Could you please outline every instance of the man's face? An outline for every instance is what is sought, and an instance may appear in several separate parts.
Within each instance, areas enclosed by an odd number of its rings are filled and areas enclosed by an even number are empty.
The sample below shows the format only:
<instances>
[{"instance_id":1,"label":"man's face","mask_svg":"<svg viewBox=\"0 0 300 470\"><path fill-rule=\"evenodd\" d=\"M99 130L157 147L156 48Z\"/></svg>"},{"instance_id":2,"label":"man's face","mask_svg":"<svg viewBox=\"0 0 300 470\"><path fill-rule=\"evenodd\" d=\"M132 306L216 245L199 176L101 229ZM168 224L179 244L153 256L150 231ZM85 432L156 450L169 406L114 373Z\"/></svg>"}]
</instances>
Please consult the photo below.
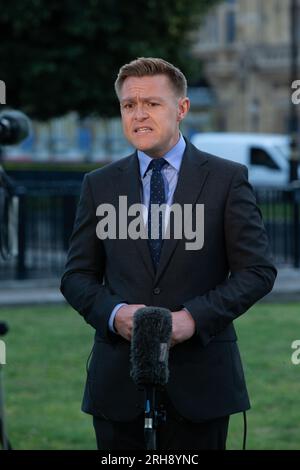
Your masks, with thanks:
<instances>
[{"instance_id":1,"label":"man's face","mask_svg":"<svg viewBox=\"0 0 300 470\"><path fill-rule=\"evenodd\" d=\"M185 116L189 109L189 98L177 98L168 77L161 74L161 75L138 77L128 77L124 82L119 95L124 134L131 144L136 148L146 153L152 157L161 157L167 153L177 142L179 138L179 123Z\"/></svg>"}]
</instances>

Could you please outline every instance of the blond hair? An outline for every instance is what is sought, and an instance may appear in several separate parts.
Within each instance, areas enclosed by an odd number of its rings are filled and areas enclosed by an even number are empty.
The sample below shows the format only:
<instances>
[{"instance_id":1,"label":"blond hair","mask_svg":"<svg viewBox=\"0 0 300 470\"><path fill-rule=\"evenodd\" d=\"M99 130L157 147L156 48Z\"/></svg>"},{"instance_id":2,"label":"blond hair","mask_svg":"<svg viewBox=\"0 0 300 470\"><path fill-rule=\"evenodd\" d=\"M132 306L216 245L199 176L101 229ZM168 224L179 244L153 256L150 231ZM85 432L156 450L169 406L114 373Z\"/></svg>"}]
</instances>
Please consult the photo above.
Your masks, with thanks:
<instances>
[{"instance_id":1,"label":"blond hair","mask_svg":"<svg viewBox=\"0 0 300 470\"><path fill-rule=\"evenodd\" d=\"M148 58L140 57L121 67L115 82L115 90L118 97L119 97L124 81L129 77L139 77L161 75L166 75L169 79L175 93L179 97L185 97L187 92L187 81L183 73L175 66L161 58Z\"/></svg>"}]
</instances>

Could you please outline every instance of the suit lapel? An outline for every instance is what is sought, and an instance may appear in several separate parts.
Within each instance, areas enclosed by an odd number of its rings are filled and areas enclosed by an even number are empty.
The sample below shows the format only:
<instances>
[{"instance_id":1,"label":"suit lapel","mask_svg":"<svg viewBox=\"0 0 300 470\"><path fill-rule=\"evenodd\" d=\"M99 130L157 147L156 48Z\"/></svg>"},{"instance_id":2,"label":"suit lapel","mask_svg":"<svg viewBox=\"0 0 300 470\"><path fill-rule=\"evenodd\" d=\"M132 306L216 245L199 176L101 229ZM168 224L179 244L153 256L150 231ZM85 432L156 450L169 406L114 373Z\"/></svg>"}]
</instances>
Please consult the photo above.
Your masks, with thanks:
<instances>
[{"instance_id":1,"label":"suit lapel","mask_svg":"<svg viewBox=\"0 0 300 470\"><path fill-rule=\"evenodd\" d=\"M128 208L134 204L141 204L141 195L142 187L138 159L136 153L134 153L128 158L126 166L120 165L119 169L121 173L121 176L116 183L119 188L119 195L126 195ZM155 273L147 239L140 238L136 240L133 240L128 237L129 243L133 243L140 255L147 269L154 279ZM142 229L144 229L143 225Z\"/></svg>"}]
</instances>

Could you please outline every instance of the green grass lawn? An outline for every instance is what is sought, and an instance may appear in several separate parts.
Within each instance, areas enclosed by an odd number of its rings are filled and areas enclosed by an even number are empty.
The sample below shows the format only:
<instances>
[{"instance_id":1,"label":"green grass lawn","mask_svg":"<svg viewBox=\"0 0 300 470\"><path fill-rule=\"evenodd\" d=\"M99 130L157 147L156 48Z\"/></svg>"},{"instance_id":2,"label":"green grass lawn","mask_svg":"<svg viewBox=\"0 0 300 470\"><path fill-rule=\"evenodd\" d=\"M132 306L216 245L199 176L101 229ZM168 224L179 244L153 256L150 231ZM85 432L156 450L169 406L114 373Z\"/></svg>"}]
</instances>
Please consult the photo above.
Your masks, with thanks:
<instances>
[{"instance_id":1,"label":"green grass lawn","mask_svg":"<svg viewBox=\"0 0 300 470\"><path fill-rule=\"evenodd\" d=\"M9 322L10 332L5 338L7 353L7 364L3 367L7 424L9 436L15 449L95 449L95 440L90 416L83 414L80 410L81 399L85 380L85 363L92 345L93 331L78 314L65 305L53 306L1 309L0 320ZM291 361L291 343L296 339L300 339L300 304L276 304L260 303L235 322L239 337L239 341L252 407L248 414L248 430L247 449L300 449L300 365L293 365ZM240 449L242 445L243 417L239 413L231 418L228 442L228 449Z\"/></svg>"}]
</instances>

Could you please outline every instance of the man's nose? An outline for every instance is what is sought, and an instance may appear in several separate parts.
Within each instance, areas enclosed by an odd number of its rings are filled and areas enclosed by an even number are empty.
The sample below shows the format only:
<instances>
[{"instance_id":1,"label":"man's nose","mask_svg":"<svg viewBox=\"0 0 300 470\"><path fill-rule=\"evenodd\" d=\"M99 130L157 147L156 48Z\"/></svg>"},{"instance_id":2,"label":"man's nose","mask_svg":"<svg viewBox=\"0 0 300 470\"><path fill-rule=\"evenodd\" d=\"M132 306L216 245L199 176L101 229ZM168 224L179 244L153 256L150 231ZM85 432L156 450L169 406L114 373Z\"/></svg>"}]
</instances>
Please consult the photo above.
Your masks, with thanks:
<instances>
[{"instance_id":1,"label":"man's nose","mask_svg":"<svg viewBox=\"0 0 300 470\"><path fill-rule=\"evenodd\" d=\"M146 119L148 116L148 114L146 110L144 105L143 104L139 104L136 106L135 113L135 119L140 120Z\"/></svg>"}]
</instances>

